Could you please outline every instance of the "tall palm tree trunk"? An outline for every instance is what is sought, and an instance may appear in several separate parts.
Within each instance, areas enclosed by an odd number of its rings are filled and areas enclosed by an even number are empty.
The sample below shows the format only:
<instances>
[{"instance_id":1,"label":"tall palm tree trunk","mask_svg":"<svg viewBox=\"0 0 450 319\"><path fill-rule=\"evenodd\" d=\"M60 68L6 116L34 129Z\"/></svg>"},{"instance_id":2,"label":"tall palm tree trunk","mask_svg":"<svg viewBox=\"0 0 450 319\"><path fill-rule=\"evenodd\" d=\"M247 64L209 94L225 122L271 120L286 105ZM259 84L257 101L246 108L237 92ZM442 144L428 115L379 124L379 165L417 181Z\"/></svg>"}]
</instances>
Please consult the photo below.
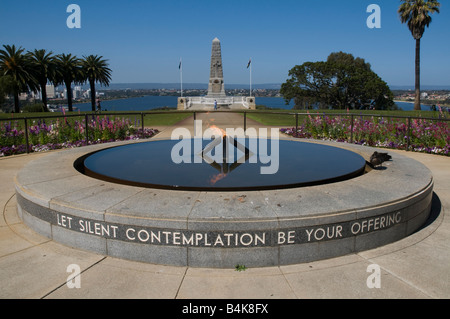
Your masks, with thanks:
<instances>
[{"instance_id":1,"label":"tall palm tree trunk","mask_svg":"<svg viewBox=\"0 0 450 319\"><path fill-rule=\"evenodd\" d=\"M20 113L19 97L19 93L18 92L14 92L14 112L16 113Z\"/></svg>"},{"instance_id":2,"label":"tall palm tree trunk","mask_svg":"<svg viewBox=\"0 0 450 319\"><path fill-rule=\"evenodd\" d=\"M42 101L44 105L43 108L44 108L44 112L49 112L47 105L48 102L47 99L46 84L42 84L41 82L41 89Z\"/></svg>"},{"instance_id":3,"label":"tall palm tree trunk","mask_svg":"<svg viewBox=\"0 0 450 319\"><path fill-rule=\"evenodd\" d=\"M96 97L95 85L95 81L91 79L89 79L90 84L91 96L91 103L92 111L95 112L96 110L95 95Z\"/></svg>"},{"instance_id":4,"label":"tall palm tree trunk","mask_svg":"<svg viewBox=\"0 0 450 319\"><path fill-rule=\"evenodd\" d=\"M415 101L414 110L421 110L420 91L420 39L416 39L416 47L415 68Z\"/></svg>"},{"instance_id":5,"label":"tall palm tree trunk","mask_svg":"<svg viewBox=\"0 0 450 319\"><path fill-rule=\"evenodd\" d=\"M66 83L67 98L68 106L68 111L71 112L73 111L72 100L72 96L71 83Z\"/></svg>"}]
</instances>

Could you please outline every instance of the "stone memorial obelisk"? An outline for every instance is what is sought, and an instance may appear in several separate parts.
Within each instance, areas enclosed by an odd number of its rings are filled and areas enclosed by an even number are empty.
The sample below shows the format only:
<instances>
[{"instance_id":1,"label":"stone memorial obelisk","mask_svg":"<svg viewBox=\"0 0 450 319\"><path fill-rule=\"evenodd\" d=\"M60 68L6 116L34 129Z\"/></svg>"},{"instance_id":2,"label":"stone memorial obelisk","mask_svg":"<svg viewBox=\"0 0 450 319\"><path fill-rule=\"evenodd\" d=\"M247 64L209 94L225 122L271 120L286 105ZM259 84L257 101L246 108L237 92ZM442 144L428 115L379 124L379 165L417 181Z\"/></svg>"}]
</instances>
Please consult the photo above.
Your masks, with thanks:
<instances>
[{"instance_id":1,"label":"stone memorial obelisk","mask_svg":"<svg viewBox=\"0 0 450 319\"><path fill-rule=\"evenodd\" d=\"M221 45L219 39L215 38L212 43L211 61L210 72L210 78L208 88L208 92L207 96L210 97L217 98L226 97L225 92L223 76L223 71L221 51Z\"/></svg>"},{"instance_id":2,"label":"stone memorial obelisk","mask_svg":"<svg viewBox=\"0 0 450 319\"><path fill-rule=\"evenodd\" d=\"M221 50L221 44L218 38L215 38L212 42L211 60L210 69L210 77L208 87L208 91L206 96L190 96L184 97L182 96L178 98L177 109L182 110L190 109L191 110L209 110L216 109L216 107L223 109L256 109L255 97L251 96L247 97L241 96L226 96L224 84L222 59Z\"/></svg>"}]
</instances>

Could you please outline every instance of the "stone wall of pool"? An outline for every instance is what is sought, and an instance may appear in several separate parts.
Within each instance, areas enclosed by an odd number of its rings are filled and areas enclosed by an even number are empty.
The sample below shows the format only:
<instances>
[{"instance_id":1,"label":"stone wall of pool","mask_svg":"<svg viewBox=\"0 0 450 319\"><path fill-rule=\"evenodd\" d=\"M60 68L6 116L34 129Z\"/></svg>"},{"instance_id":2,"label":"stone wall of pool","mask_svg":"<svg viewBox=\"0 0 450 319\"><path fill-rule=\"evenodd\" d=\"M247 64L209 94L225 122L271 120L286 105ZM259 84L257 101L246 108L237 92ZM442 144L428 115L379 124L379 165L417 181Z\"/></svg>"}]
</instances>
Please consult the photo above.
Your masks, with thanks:
<instances>
[{"instance_id":1,"label":"stone wall of pool","mask_svg":"<svg viewBox=\"0 0 450 319\"><path fill-rule=\"evenodd\" d=\"M240 191L233 192L182 191L147 188L112 183L85 176L75 169L73 163L82 156L112 146L108 144L54 152L29 163L16 177L16 191L19 215L28 226L37 232L62 244L108 256L150 263L181 266L224 268L232 268L237 264L256 267L296 264L346 255L382 246L405 238L423 226L430 214L433 191L433 179L430 171L422 164L405 156L392 153L392 161L384 163L384 169L375 169L355 178L331 184L276 190ZM375 149L363 146L339 143L311 141L353 151L368 160ZM119 142L112 145L123 145L131 142Z\"/></svg>"}]
</instances>

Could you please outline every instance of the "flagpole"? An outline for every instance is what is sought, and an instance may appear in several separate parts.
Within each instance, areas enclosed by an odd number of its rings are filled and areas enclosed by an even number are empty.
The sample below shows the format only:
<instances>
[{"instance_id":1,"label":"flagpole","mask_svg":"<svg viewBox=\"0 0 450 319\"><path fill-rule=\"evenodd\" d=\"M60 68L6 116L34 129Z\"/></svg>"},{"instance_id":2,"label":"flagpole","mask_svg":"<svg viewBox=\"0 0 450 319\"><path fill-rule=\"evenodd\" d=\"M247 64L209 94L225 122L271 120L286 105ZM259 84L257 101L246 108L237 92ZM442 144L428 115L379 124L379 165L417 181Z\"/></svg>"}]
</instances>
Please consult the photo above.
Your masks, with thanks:
<instances>
[{"instance_id":1,"label":"flagpole","mask_svg":"<svg viewBox=\"0 0 450 319\"><path fill-rule=\"evenodd\" d=\"M182 58L180 58L180 66L179 64L180 72L180 77L181 93L181 97L183 97L183 86L182 81L183 83L182 76Z\"/></svg>"},{"instance_id":2,"label":"flagpole","mask_svg":"<svg viewBox=\"0 0 450 319\"><path fill-rule=\"evenodd\" d=\"M250 57L250 94L249 94L251 98L252 94L252 60Z\"/></svg>"}]
</instances>

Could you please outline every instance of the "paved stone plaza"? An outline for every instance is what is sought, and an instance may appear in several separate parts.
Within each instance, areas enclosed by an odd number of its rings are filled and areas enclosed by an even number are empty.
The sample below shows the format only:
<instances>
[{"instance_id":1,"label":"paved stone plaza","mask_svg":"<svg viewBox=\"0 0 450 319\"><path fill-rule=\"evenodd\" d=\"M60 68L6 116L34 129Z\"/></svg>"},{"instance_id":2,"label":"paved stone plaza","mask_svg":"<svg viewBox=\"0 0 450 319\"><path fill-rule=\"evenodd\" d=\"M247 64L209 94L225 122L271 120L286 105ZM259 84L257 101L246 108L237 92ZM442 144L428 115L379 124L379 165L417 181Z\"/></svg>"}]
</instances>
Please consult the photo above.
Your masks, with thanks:
<instances>
[{"instance_id":1,"label":"paved stone plaza","mask_svg":"<svg viewBox=\"0 0 450 319\"><path fill-rule=\"evenodd\" d=\"M0 223L0 282L2 298L216 298L444 298L450 297L450 276L449 261L450 226L447 215L450 205L450 158L417 153L389 150L390 153L412 158L428 167L433 175L435 199L433 203L432 217L427 227L397 242L375 249L320 261L276 267L252 268L239 272L232 269L218 269L166 266L127 261L70 248L39 235L25 225L17 216L14 182L15 176L27 163L45 157L49 153L23 155L0 159L0 175L3 182L0 186L0 199L4 216ZM81 289L71 289L65 284L68 276L67 267L73 264L81 267ZM367 279L370 275L368 265L378 264L381 270L380 288L368 288ZM239 114L220 113L214 123L230 126L240 125L242 118ZM157 138L169 138L173 127L161 127ZM178 126L188 126L192 118L181 122ZM257 123L247 120L248 127L258 127Z\"/></svg>"}]
</instances>

